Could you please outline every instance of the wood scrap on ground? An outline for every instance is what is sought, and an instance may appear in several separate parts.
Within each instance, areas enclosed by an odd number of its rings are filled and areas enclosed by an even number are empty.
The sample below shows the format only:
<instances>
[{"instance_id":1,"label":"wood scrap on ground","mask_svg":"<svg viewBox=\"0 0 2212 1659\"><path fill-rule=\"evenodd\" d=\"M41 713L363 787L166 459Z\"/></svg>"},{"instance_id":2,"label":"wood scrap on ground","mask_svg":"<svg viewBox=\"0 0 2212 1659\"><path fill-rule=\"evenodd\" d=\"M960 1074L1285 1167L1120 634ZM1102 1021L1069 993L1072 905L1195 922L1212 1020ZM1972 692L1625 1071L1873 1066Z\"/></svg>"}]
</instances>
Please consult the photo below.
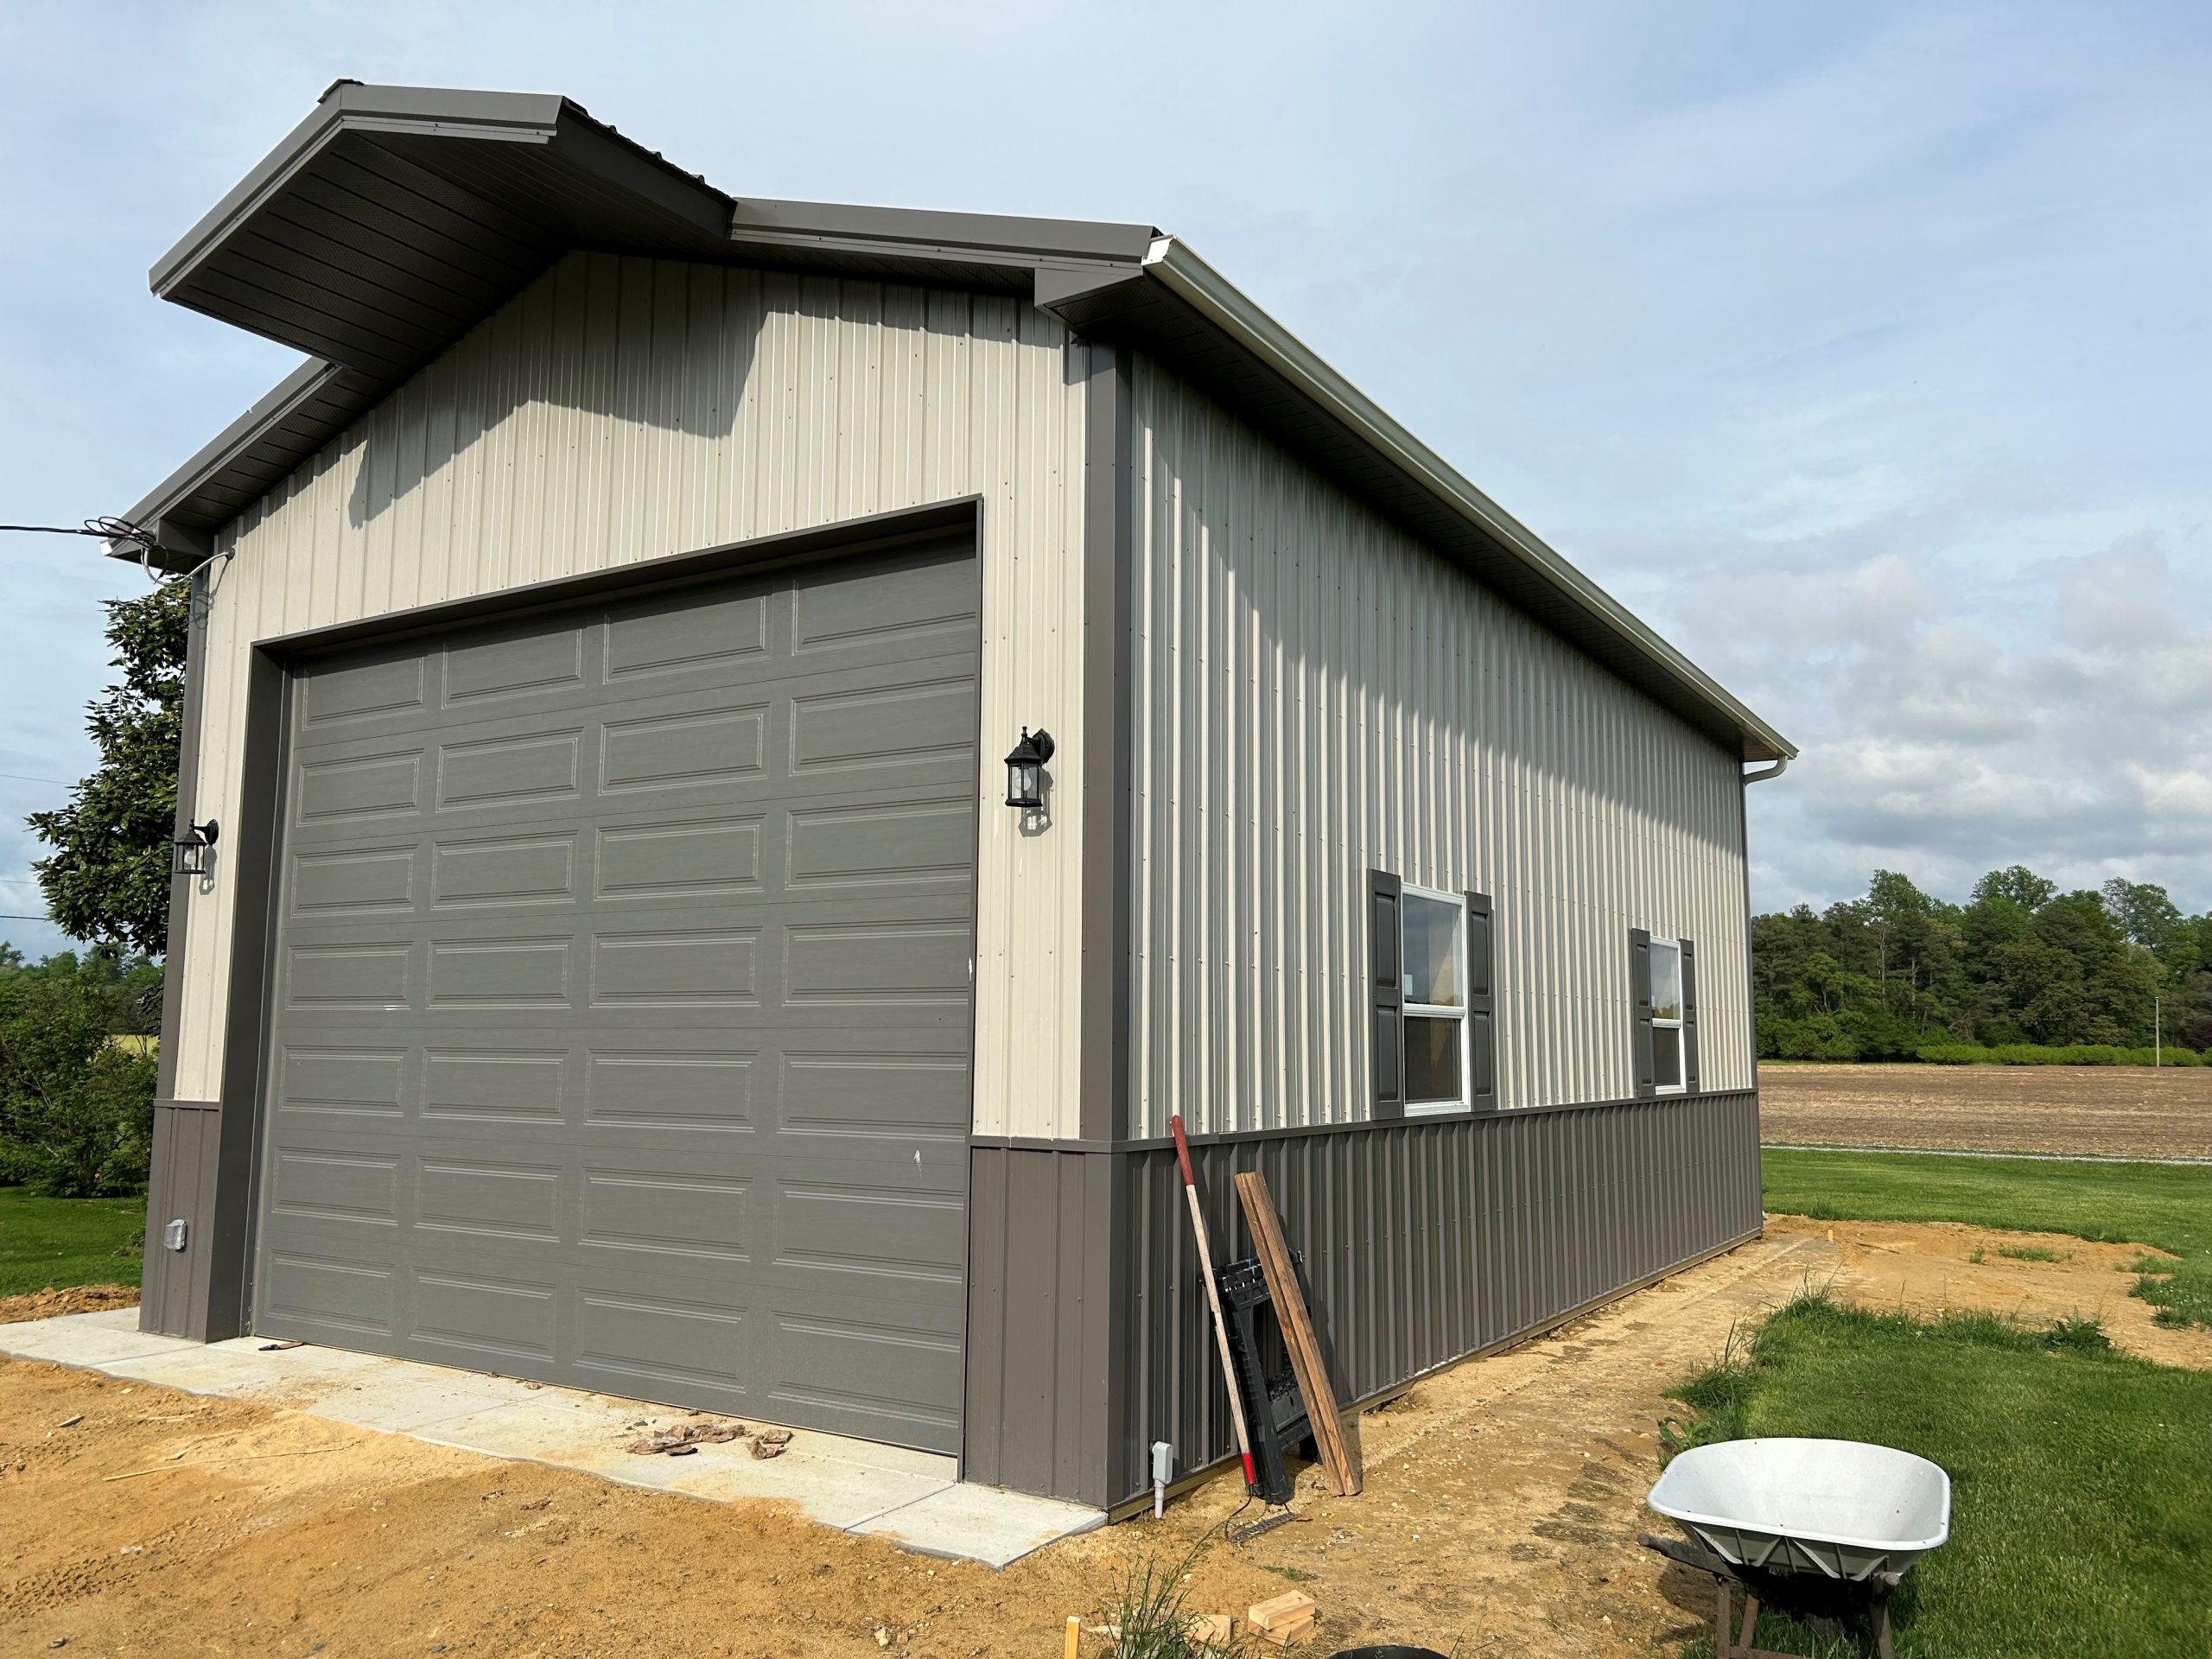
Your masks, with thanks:
<instances>
[{"instance_id":1,"label":"wood scrap on ground","mask_svg":"<svg viewBox=\"0 0 2212 1659\"><path fill-rule=\"evenodd\" d=\"M1318 1605L1313 1598L1300 1591L1292 1590L1249 1607L1247 1619L1253 1632L1273 1645L1284 1646L1306 1632L1318 1618Z\"/></svg>"},{"instance_id":2,"label":"wood scrap on ground","mask_svg":"<svg viewBox=\"0 0 2212 1659\"><path fill-rule=\"evenodd\" d=\"M1197 1617L1189 1625L1189 1636L1192 1643L1200 1647L1224 1652L1230 1649L1236 1635L1236 1624L1233 1616L1227 1614L1208 1614Z\"/></svg>"}]
</instances>

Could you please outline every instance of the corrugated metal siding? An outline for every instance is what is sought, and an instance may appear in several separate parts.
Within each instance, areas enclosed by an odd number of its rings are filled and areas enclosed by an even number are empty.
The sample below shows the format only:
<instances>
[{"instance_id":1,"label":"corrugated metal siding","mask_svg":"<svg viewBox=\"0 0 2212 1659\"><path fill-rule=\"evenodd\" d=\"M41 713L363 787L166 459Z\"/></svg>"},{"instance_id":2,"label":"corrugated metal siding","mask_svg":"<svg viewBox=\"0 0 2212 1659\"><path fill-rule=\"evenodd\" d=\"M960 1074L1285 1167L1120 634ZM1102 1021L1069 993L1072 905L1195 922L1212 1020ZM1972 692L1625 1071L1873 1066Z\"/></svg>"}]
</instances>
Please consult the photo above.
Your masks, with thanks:
<instances>
[{"instance_id":1,"label":"corrugated metal siding","mask_svg":"<svg viewBox=\"0 0 2212 1659\"><path fill-rule=\"evenodd\" d=\"M1761 1224L1756 1096L1745 1091L1527 1113L1498 1112L1194 1146L1218 1262L1250 1255L1252 1246L1230 1184L1237 1169L1264 1173L1291 1244L1304 1255L1316 1322L1333 1351L1333 1374L1347 1399L1367 1398L1440 1366L1546 1326L1565 1314L1757 1231ZM1197 1469L1230 1454L1234 1446L1173 1148L1130 1154L1121 1213L1133 1281L1117 1349L1117 1378L1129 1402L1127 1427L1116 1439L1110 1498L1115 1503L1143 1491L1150 1443L1173 1442L1179 1470Z\"/></svg>"},{"instance_id":2,"label":"corrugated metal siding","mask_svg":"<svg viewBox=\"0 0 2212 1659\"><path fill-rule=\"evenodd\" d=\"M1110 1412L1113 1185L1119 1160L1116 1154L977 1146L970 1157L969 1314L967 1331L963 1475L967 1479L1082 1502L1103 1503L1112 1437Z\"/></svg>"},{"instance_id":3,"label":"corrugated metal siding","mask_svg":"<svg viewBox=\"0 0 2212 1659\"><path fill-rule=\"evenodd\" d=\"M1702 1080L1708 1090L1751 1086L1738 760L1149 361L1135 372L1137 537L1134 632L1134 1133L1156 1137L1179 1110L1194 1135L1356 1121L1368 1115L1364 871L1377 867L1427 887L1490 893L1497 900L1497 1077L1502 1104L1522 1106L1630 1096L1629 929L1697 941Z\"/></svg>"},{"instance_id":4,"label":"corrugated metal siding","mask_svg":"<svg viewBox=\"0 0 2212 1659\"><path fill-rule=\"evenodd\" d=\"M219 1166L220 1113L212 1103L156 1102L142 1278L141 1330L206 1340L207 1287L215 1254L214 1199ZM162 1235L172 1218L188 1223L187 1249L180 1252L166 1248Z\"/></svg>"},{"instance_id":5,"label":"corrugated metal siding","mask_svg":"<svg viewBox=\"0 0 2212 1659\"><path fill-rule=\"evenodd\" d=\"M413 378L222 533L235 558L219 575L210 624L198 817L236 818L246 668L252 641L426 603L971 494L982 496L984 809L981 815L976 1127L985 1132L1041 1136L1076 1134L1081 791L1059 791L1051 833L1025 838L996 799L995 761L1024 722L1072 734L1082 729L1081 544L1084 390L1057 319L1011 299L595 254L572 254ZM200 897L188 948L177 1091L213 1096L221 1071L232 912L241 869Z\"/></svg>"}]
</instances>

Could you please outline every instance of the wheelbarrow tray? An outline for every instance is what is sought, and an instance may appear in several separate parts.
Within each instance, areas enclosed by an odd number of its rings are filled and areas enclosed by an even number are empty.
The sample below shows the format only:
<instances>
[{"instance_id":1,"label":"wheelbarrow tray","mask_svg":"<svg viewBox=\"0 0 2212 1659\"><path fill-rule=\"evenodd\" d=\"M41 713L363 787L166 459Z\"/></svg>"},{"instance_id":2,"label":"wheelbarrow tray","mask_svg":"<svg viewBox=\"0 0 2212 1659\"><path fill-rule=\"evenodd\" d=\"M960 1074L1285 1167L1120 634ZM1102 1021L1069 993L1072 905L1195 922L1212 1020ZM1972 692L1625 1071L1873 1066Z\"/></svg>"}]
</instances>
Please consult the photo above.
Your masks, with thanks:
<instances>
[{"instance_id":1,"label":"wheelbarrow tray","mask_svg":"<svg viewBox=\"0 0 2212 1659\"><path fill-rule=\"evenodd\" d=\"M1815 1573L1835 1580L1859 1582L1878 1573L1893 1577L1948 1537L1950 1490L1948 1474L1933 1462L1893 1448L1846 1440L1770 1437L1693 1447L1673 1459L1649 1495L1649 1507L1680 1524L1732 1566L1772 1573Z\"/></svg>"}]
</instances>

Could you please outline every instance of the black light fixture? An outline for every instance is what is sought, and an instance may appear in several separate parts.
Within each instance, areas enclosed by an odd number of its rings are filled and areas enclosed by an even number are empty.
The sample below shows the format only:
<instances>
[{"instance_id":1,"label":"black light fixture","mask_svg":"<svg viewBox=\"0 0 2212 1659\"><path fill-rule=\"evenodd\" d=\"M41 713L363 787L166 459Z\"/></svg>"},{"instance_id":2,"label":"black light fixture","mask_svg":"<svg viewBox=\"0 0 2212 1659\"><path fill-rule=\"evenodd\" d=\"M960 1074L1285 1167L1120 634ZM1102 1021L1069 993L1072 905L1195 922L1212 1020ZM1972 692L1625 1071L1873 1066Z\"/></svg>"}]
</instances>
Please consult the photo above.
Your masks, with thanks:
<instances>
[{"instance_id":1,"label":"black light fixture","mask_svg":"<svg viewBox=\"0 0 2212 1659\"><path fill-rule=\"evenodd\" d=\"M219 823L211 819L203 823L188 823L187 832L174 838L172 844L172 874L177 876L202 876L211 873L210 854L219 837Z\"/></svg>"},{"instance_id":2,"label":"black light fixture","mask_svg":"<svg viewBox=\"0 0 2212 1659\"><path fill-rule=\"evenodd\" d=\"M1013 808L1034 810L1043 806L1043 768L1055 753L1055 742L1048 732L1040 728L1033 735L1025 725L1019 742L1005 759L1007 772L1006 804Z\"/></svg>"}]
</instances>

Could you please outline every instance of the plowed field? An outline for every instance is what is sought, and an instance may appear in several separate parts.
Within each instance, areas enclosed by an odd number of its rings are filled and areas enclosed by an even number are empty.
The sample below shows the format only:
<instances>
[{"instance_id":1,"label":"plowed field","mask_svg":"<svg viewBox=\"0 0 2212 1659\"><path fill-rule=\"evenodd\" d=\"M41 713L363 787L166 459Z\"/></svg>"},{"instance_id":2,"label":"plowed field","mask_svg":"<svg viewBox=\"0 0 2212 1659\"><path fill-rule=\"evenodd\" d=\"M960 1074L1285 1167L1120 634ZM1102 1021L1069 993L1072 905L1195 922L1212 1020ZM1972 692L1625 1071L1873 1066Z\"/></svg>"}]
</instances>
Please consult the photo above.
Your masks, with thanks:
<instances>
[{"instance_id":1,"label":"plowed field","mask_svg":"<svg viewBox=\"0 0 2212 1659\"><path fill-rule=\"evenodd\" d=\"M1912 1147L2141 1158L2212 1159L2212 1067L2142 1067L1766 1064L1759 1071L1763 1139L1770 1144Z\"/></svg>"}]
</instances>

